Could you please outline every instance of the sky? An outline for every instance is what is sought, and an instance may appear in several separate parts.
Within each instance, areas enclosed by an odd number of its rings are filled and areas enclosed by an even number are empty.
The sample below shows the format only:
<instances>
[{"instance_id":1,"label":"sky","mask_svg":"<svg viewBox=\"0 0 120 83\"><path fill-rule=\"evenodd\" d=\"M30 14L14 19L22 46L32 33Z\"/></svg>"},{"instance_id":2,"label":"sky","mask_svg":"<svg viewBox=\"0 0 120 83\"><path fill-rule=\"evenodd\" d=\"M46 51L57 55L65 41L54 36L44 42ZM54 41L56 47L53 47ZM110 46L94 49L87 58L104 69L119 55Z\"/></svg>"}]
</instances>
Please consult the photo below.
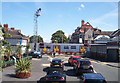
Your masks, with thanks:
<instances>
[{"instance_id":1,"label":"sky","mask_svg":"<svg viewBox=\"0 0 120 83\"><path fill-rule=\"evenodd\" d=\"M58 30L62 30L64 31L66 36L71 35L78 26L81 26L81 20L83 20L86 22L88 22L95 28L101 29L103 31L116 31L114 30L118 29L118 2L2 2L2 24L6 24L6 22L9 26L9 28L14 27L21 30L23 34L28 35L30 36L34 34L34 26L35 28L34 15L35 13L38 8L41 8L40 16L37 18L38 22L38 35L40 35L42 36L44 41L46 42L50 42L51 36L52 34Z\"/></svg>"}]
</instances>

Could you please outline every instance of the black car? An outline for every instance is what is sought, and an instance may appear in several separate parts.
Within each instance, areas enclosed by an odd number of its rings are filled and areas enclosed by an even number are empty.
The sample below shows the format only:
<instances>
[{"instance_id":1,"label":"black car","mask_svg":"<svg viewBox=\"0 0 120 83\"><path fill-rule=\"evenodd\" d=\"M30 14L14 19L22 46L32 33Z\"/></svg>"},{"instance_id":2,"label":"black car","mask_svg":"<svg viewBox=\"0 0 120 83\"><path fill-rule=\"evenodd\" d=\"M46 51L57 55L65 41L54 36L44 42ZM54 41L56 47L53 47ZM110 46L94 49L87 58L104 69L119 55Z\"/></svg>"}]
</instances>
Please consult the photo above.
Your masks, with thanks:
<instances>
[{"instance_id":1,"label":"black car","mask_svg":"<svg viewBox=\"0 0 120 83\"><path fill-rule=\"evenodd\" d=\"M78 60L74 68L75 70L76 75L86 73L94 73L93 66L90 61L91 60L85 59L81 59L79 60Z\"/></svg>"},{"instance_id":2,"label":"black car","mask_svg":"<svg viewBox=\"0 0 120 83\"><path fill-rule=\"evenodd\" d=\"M29 55L33 57L31 58L42 58L42 55L40 51L36 51L34 52L30 52Z\"/></svg>"},{"instance_id":3,"label":"black car","mask_svg":"<svg viewBox=\"0 0 120 83\"><path fill-rule=\"evenodd\" d=\"M53 59L52 60L50 63L50 67L55 67L64 69L64 65L62 60L57 58Z\"/></svg>"},{"instance_id":4,"label":"black car","mask_svg":"<svg viewBox=\"0 0 120 83\"><path fill-rule=\"evenodd\" d=\"M48 73L45 77L45 81L48 83L66 83L66 75L63 73L59 71L52 71Z\"/></svg>"},{"instance_id":5,"label":"black car","mask_svg":"<svg viewBox=\"0 0 120 83\"><path fill-rule=\"evenodd\" d=\"M83 82L84 83L107 83L104 77L99 73L87 73L83 74L82 78Z\"/></svg>"}]
</instances>

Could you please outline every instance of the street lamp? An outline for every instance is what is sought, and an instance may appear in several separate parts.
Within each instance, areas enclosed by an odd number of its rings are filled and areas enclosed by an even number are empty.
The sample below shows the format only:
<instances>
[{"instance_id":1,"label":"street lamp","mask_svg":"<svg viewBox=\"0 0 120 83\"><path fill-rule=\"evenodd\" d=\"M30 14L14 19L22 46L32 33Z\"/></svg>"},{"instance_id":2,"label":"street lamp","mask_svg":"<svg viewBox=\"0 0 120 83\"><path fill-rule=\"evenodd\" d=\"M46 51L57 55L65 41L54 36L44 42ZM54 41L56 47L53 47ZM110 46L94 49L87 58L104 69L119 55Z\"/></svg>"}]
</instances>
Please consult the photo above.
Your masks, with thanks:
<instances>
[{"instance_id":1,"label":"street lamp","mask_svg":"<svg viewBox=\"0 0 120 83\"><path fill-rule=\"evenodd\" d=\"M38 50L37 49L37 39L38 31L37 33L38 29L38 24L37 19L40 15L41 8L37 9L37 10L34 15L35 26L34 29L34 38L35 36L34 40L35 38L34 45L34 51Z\"/></svg>"}]
</instances>

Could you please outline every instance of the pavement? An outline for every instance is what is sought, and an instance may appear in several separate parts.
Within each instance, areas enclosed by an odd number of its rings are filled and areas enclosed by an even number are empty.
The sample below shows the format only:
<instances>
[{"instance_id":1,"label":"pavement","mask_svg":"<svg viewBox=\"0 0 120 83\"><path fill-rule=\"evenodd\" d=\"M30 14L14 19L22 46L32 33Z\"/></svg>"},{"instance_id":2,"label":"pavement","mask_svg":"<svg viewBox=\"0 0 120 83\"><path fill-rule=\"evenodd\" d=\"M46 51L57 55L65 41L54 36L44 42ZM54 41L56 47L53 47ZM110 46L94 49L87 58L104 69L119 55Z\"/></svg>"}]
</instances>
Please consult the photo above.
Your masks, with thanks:
<instances>
[{"instance_id":1,"label":"pavement","mask_svg":"<svg viewBox=\"0 0 120 83\"><path fill-rule=\"evenodd\" d=\"M91 61L103 64L109 66L113 67L120 68L120 63L116 62L104 62L97 60L91 59L89 58Z\"/></svg>"}]
</instances>

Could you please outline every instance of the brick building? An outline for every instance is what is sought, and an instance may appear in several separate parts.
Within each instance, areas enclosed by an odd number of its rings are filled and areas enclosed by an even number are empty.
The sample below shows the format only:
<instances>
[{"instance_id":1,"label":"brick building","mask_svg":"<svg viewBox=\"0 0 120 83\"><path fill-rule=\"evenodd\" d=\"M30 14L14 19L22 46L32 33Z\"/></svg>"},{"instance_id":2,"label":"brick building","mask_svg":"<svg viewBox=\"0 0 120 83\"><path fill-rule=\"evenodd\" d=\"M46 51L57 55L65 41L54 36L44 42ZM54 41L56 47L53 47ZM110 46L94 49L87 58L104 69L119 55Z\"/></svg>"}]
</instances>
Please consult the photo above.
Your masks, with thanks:
<instances>
[{"instance_id":1,"label":"brick building","mask_svg":"<svg viewBox=\"0 0 120 83\"><path fill-rule=\"evenodd\" d=\"M93 28L93 26L88 22L84 23L86 22L83 20L81 22L81 27L76 27L78 28L74 30L76 31L72 34L71 38L70 42L71 41L70 43L94 43L94 39L99 35L104 35L111 36L109 35L113 32L111 31L101 31L101 30L97 28Z\"/></svg>"}]
</instances>

